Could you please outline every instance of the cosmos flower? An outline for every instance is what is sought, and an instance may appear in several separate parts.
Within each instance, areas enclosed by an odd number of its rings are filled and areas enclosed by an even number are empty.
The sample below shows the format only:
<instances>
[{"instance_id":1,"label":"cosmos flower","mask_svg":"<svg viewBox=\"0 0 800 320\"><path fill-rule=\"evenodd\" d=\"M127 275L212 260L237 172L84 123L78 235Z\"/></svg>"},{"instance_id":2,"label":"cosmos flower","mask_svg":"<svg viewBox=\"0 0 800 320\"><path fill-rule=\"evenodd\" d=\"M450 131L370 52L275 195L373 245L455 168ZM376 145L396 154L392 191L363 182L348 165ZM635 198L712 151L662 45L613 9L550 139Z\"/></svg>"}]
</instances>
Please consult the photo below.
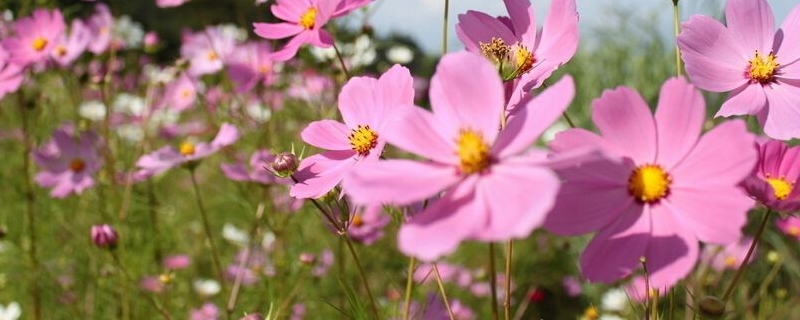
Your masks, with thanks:
<instances>
[{"instance_id":1,"label":"cosmos flower","mask_svg":"<svg viewBox=\"0 0 800 320\"><path fill-rule=\"evenodd\" d=\"M173 167L184 164L200 160L237 141L239 137L238 130L233 125L223 122L215 138L209 143L203 142L195 143L188 141L184 141L177 149L171 146L165 146L138 159L136 165L139 170L136 174L142 178L148 177L159 174Z\"/></svg>"},{"instance_id":2,"label":"cosmos flower","mask_svg":"<svg viewBox=\"0 0 800 320\"><path fill-rule=\"evenodd\" d=\"M745 188L751 196L769 208L774 210L788 213L800 210L800 189L794 188L800 179L800 146L788 147L785 142L774 140L758 143L759 161L755 171L744 183Z\"/></svg>"},{"instance_id":3,"label":"cosmos flower","mask_svg":"<svg viewBox=\"0 0 800 320\"><path fill-rule=\"evenodd\" d=\"M225 61L237 45L236 32L231 32L228 26L209 26L202 31L194 33L186 33L183 37L183 42L180 50L181 56L189 61L189 66L188 73L192 76L198 76L216 73L222 69Z\"/></svg>"},{"instance_id":4,"label":"cosmos flower","mask_svg":"<svg viewBox=\"0 0 800 320\"><path fill-rule=\"evenodd\" d=\"M787 216L787 217L776 220L776 225L779 230L786 235L794 238L800 241L800 218L793 216Z\"/></svg>"},{"instance_id":5,"label":"cosmos flower","mask_svg":"<svg viewBox=\"0 0 800 320\"><path fill-rule=\"evenodd\" d=\"M63 16L59 10L50 11L45 9L36 9L31 16L20 19L15 22L13 27L15 34L11 37L3 40L2 45L9 55L9 62L23 67L33 63L41 62L46 60L56 46L58 40L62 35L66 27Z\"/></svg>"},{"instance_id":6,"label":"cosmos flower","mask_svg":"<svg viewBox=\"0 0 800 320\"><path fill-rule=\"evenodd\" d=\"M185 73L184 73L167 85L163 98L162 104L167 107L175 111L180 112L192 107L196 100L198 92L197 83L196 85L197 80L193 79Z\"/></svg>"},{"instance_id":7,"label":"cosmos flower","mask_svg":"<svg viewBox=\"0 0 800 320\"><path fill-rule=\"evenodd\" d=\"M91 40L91 34L89 28L80 20L76 19L72 21L69 35L63 34L56 40L56 44L53 50L51 51L50 56L57 64L63 67L70 65L75 60L85 51L88 44Z\"/></svg>"},{"instance_id":8,"label":"cosmos flower","mask_svg":"<svg viewBox=\"0 0 800 320\"><path fill-rule=\"evenodd\" d=\"M328 150L319 154L313 155L302 160L294 177L299 181L291 189L290 195L299 198L317 198L327 193L340 183L348 172L354 170L366 161L376 160L381 154L385 145L384 132L385 123L400 106L412 105L414 93L412 76L405 67L395 65L377 79L366 77L356 77L349 80L341 90L338 104L344 123L331 120L322 120L311 123L301 133L303 140L313 146Z\"/></svg>"},{"instance_id":9,"label":"cosmos flower","mask_svg":"<svg viewBox=\"0 0 800 320\"><path fill-rule=\"evenodd\" d=\"M71 126L62 126L53 133L52 139L43 146L33 152L33 157L36 164L41 167L42 171L38 172L34 178L35 182L39 185L46 188L52 188L50 195L56 198L63 198L73 193L79 194L96 184L93 176L101 166L101 161L98 152L99 137L91 131L84 131L76 134Z\"/></svg>"},{"instance_id":10,"label":"cosmos flower","mask_svg":"<svg viewBox=\"0 0 800 320\"><path fill-rule=\"evenodd\" d=\"M0 46L0 101L6 94L16 92L24 80L24 75L22 71L22 68L14 64L10 63L8 54L2 46Z\"/></svg>"},{"instance_id":11,"label":"cosmos flower","mask_svg":"<svg viewBox=\"0 0 800 320\"><path fill-rule=\"evenodd\" d=\"M443 194L441 198L430 202L426 208L412 216L399 230L399 248L404 253L428 261L453 252L463 240L500 241L528 236L533 229L539 226L552 206L558 189L558 180L552 171L543 165L546 156L543 151L527 150L540 134L566 109L574 94L573 78L566 77L525 105L538 110L535 114L524 110L500 131L501 114L505 107L503 83L494 68L484 57L464 51L445 55L440 62L431 81L430 98L433 112L415 106L404 106L385 134L387 141L401 149L431 160L423 161L396 159L365 163L344 181L344 190L357 203L384 203L407 205Z\"/></svg>"},{"instance_id":12,"label":"cosmos flower","mask_svg":"<svg viewBox=\"0 0 800 320\"><path fill-rule=\"evenodd\" d=\"M247 167L244 163L225 163L221 164L221 169L226 177L235 181L250 181L268 185L276 183L289 183L290 180L286 178L280 178L267 169L275 160L275 156L269 150L257 150L251 156Z\"/></svg>"},{"instance_id":13,"label":"cosmos flower","mask_svg":"<svg viewBox=\"0 0 800 320\"><path fill-rule=\"evenodd\" d=\"M795 6L778 30L774 29L775 22L771 8L766 0L730 0L726 2L725 12L727 27L707 16L698 15L683 23L678 42L686 68L686 72L697 87L714 92L730 92L728 98L715 116L756 115L763 126L765 134L772 138L783 140L800 137L800 58L800 5Z\"/></svg>"},{"instance_id":14,"label":"cosmos flower","mask_svg":"<svg viewBox=\"0 0 800 320\"><path fill-rule=\"evenodd\" d=\"M709 263L712 268L719 272L723 271L727 269L734 270L738 269L744 260L745 257L754 240L752 237L744 237L740 240L723 246L713 245L705 246L703 249L703 256ZM748 262L748 263L752 263L757 254L757 250L755 248Z\"/></svg>"},{"instance_id":15,"label":"cosmos flower","mask_svg":"<svg viewBox=\"0 0 800 320\"><path fill-rule=\"evenodd\" d=\"M274 63L271 57L272 51L270 45L265 42L251 42L236 47L229 57L227 69L229 76L235 85L235 90L240 93L247 92L260 83L265 87L273 84L276 78L274 67Z\"/></svg>"},{"instance_id":16,"label":"cosmos flower","mask_svg":"<svg viewBox=\"0 0 800 320\"><path fill-rule=\"evenodd\" d=\"M91 32L91 40L87 45L87 50L95 54L100 54L108 49L112 38L112 31L114 23L114 19L107 5L103 3L98 3L95 7L95 13L87 19L86 24L89 28Z\"/></svg>"},{"instance_id":17,"label":"cosmos flower","mask_svg":"<svg viewBox=\"0 0 800 320\"><path fill-rule=\"evenodd\" d=\"M592 118L601 135L581 129L571 129L558 134L550 146L556 154L582 148L599 148L616 160L599 161L577 167L557 169L563 183L555 206L545 222L545 228L558 235L572 235L597 232L582 254L580 263L583 275L588 280L610 283L629 275L641 266L640 258L644 257L652 287L659 290L669 288L691 271L698 259L699 241L722 244L738 241L753 201L745 196L739 185L752 171L757 161L754 136L747 132L744 122L737 120L725 122L700 137L706 105L700 92L681 78L672 78L662 86L655 118L642 97L635 91L625 87L609 90L593 102Z\"/></svg>"}]
</instances>

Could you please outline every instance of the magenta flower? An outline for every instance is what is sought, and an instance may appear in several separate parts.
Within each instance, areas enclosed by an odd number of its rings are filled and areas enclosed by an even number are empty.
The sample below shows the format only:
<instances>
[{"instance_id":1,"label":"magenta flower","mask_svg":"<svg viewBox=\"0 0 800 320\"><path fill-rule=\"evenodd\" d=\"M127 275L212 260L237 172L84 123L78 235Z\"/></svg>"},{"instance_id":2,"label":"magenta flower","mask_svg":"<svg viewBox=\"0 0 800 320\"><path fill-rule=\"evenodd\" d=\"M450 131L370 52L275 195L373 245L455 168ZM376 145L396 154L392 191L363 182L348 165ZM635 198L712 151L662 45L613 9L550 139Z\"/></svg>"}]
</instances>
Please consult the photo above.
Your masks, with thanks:
<instances>
[{"instance_id":1,"label":"magenta flower","mask_svg":"<svg viewBox=\"0 0 800 320\"><path fill-rule=\"evenodd\" d=\"M233 144L239 137L238 130L232 125L223 122L216 137L209 143L204 142L196 143L188 141L183 142L178 149L171 146L165 146L151 153L142 156L135 164L139 169L137 176L144 178L159 174L173 167L191 162L195 162L212 154L224 147Z\"/></svg>"},{"instance_id":2,"label":"magenta flower","mask_svg":"<svg viewBox=\"0 0 800 320\"><path fill-rule=\"evenodd\" d=\"M80 20L76 19L72 21L69 35L63 34L56 40L56 44L49 56L60 66L65 67L69 65L81 55L85 52L87 45L94 39L91 39L91 33L88 27Z\"/></svg>"},{"instance_id":3,"label":"magenta flower","mask_svg":"<svg viewBox=\"0 0 800 320\"><path fill-rule=\"evenodd\" d=\"M271 5L271 10L274 16L285 21L280 23L254 23L254 32L261 37L272 40L293 37L284 47L272 55L272 59L278 61L286 61L294 57L302 44L310 44L314 46L326 48L331 47L334 42L333 37L322 28L331 18L342 16L370 2L372 0L276 0L276 4Z\"/></svg>"},{"instance_id":4,"label":"magenta flower","mask_svg":"<svg viewBox=\"0 0 800 320\"><path fill-rule=\"evenodd\" d=\"M744 237L740 240L723 246L710 245L703 248L703 256L709 262L711 267L720 273L726 269L737 270L746 257L748 251L754 240L752 237ZM757 254L757 250L755 249L748 262L751 263L755 258Z\"/></svg>"},{"instance_id":5,"label":"magenta flower","mask_svg":"<svg viewBox=\"0 0 800 320\"><path fill-rule=\"evenodd\" d=\"M348 236L355 241L362 243L366 245L370 245L384 236L384 232L383 231L384 227L390 223L391 218L388 214L383 212L383 207L380 205L371 205L362 208L353 213L352 212L350 224L347 229Z\"/></svg>"},{"instance_id":6,"label":"magenta flower","mask_svg":"<svg viewBox=\"0 0 800 320\"><path fill-rule=\"evenodd\" d=\"M510 17L492 17L482 12L472 11L458 15L459 21L456 25L456 33L468 51L482 54L496 65L504 80L515 80L514 91L510 98L513 106L531 89L539 86L559 67L573 56L577 49L579 37L577 25L578 21L575 0L553 0L542 30L537 30L536 18L529 0L503 0Z\"/></svg>"},{"instance_id":7,"label":"magenta flower","mask_svg":"<svg viewBox=\"0 0 800 320\"><path fill-rule=\"evenodd\" d=\"M236 46L235 32L227 32L224 26L209 26L202 31L195 33L188 33L183 35L183 42L180 50L181 56L189 61L189 66L188 73L192 76L198 76L215 73L222 69L225 61Z\"/></svg>"},{"instance_id":8,"label":"magenta flower","mask_svg":"<svg viewBox=\"0 0 800 320\"><path fill-rule=\"evenodd\" d=\"M773 14L767 0L729 0L725 7L727 27L707 16L694 16L682 26L683 30L677 40L682 51L687 73L695 84L702 89L715 92L730 92L729 98L721 107L715 116L757 115L767 135L773 138L784 140L800 136L800 62L800 4L789 13L782 26L775 32Z\"/></svg>"},{"instance_id":9,"label":"magenta flower","mask_svg":"<svg viewBox=\"0 0 800 320\"><path fill-rule=\"evenodd\" d=\"M166 269L171 270L178 270L187 268L190 265L191 261L190 257L188 255L180 254L168 256L163 259L162 264Z\"/></svg>"},{"instance_id":10,"label":"magenta flower","mask_svg":"<svg viewBox=\"0 0 800 320\"><path fill-rule=\"evenodd\" d=\"M164 8L177 7L191 0L156 0L156 5L160 8Z\"/></svg>"},{"instance_id":11,"label":"magenta flower","mask_svg":"<svg viewBox=\"0 0 800 320\"><path fill-rule=\"evenodd\" d=\"M384 132L386 120L401 106L413 104L413 80L407 68L396 64L377 79L366 77L356 77L349 80L341 90L338 104L344 123L331 120L322 120L311 123L302 131L301 135L304 141L316 147L328 150L302 160L294 176L299 182L292 187L290 194L298 198L317 198L323 196L341 182L347 173L366 161L377 159L381 154L385 145Z\"/></svg>"},{"instance_id":12,"label":"magenta flower","mask_svg":"<svg viewBox=\"0 0 800 320\"><path fill-rule=\"evenodd\" d=\"M225 163L221 164L221 169L226 177L235 181L248 181L268 185L277 183L288 184L290 180L287 178L279 178L268 169L276 158L269 150L258 150L251 155L249 162L249 167L242 163Z\"/></svg>"},{"instance_id":13,"label":"magenta flower","mask_svg":"<svg viewBox=\"0 0 800 320\"><path fill-rule=\"evenodd\" d=\"M776 220L776 225L778 229L786 235L795 238L800 242L800 218L793 216L789 216L787 217Z\"/></svg>"},{"instance_id":14,"label":"magenta flower","mask_svg":"<svg viewBox=\"0 0 800 320\"><path fill-rule=\"evenodd\" d=\"M63 198L72 193L79 194L96 184L93 176L101 166L100 156L97 151L99 139L92 131L85 131L76 136L73 130L69 125L56 130L53 134L52 139L39 149L33 152L34 162L43 169L33 178L38 185L47 188L52 188L50 195L56 198Z\"/></svg>"},{"instance_id":15,"label":"magenta flower","mask_svg":"<svg viewBox=\"0 0 800 320\"><path fill-rule=\"evenodd\" d=\"M31 16L20 19L14 23L15 36L2 40L2 45L9 54L9 61L14 64L21 66L26 66L30 64L45 61L52 51L56 46L57 41L62 35L66 27L63 16L59 10L50 11L43 9L36 9Z\"/></svg>"},{"instance_id":16,"label":"magenta flower","mask_svg":"<svg viewBox=\"0 0 800 320\"><path fill-rule=\"evenodd\" d=\"M0 47L0 101L7 94L15 92L18 90L24 79L24 75L21 67L18 66L9 62L9 55L1 45Z\"/></svg>"},{"instance_id":17,"label":"magenta flower","mask_svg":"<svg viewBox=\"0 0 800 320\"><path fill-rule=\"evenodd\" d=\"M426 260L433 260L454 250L464 240L498 241L525 237L541 223L553 204L558 187L558 180L552 171L544 167L545 155L538 150L523 154L542 132L566 109L574 94L573 78L567 77L525 105L538 111L529 113L524 109L500 132L501 114L505 107L503 83L493 66L481 56L467 52L447 54L442 58L431 81L430 96L433 113L417 107L405 106L385 134L387 141L403 150L422 156L430 161L390 160L365 163L344 182L344 189L356 203L389 203L399 205L409 205L444 193L440 199L430 202L426 208L412 216L399 230L399 247L402 252Z\"/></svg>"},{"instance_id":18,"label":"magenta flower","mask_svg":"<svg viewBox=\"0 0 800 320\"><path fill-rule=\"evenodd\" d=\"M218 307L212 303L208 302L204 303L200 309L195 309L191 310L189 320L217 320L220 316Z\"/></svg>"},{"instance_id":19,"label":"magenta flower","mask_svg":"<svg viewBox=\"0 0 800 320\"><path fill-rule=\"evenodd\" d=\"M726 244L739 240L747 211L753 204L737 185L752 172L757 159L753 146L754 140L742 121L737 120L724 123L700 137L706 106L700 92L681 78L672 78L662 86L657 110L654 118L642 97L634 90L624 87L606 92L593 102L592 118L602 136L582 129L571 129L558 134L550 146L556 154L582 148L598 148L620 160L595 162L577 167L557 169L563 183L555 206L545 222L545 228L559 235L574 235L598 231L582 254L580 264L584 277L591 281L612 282L628 275L640 267L640 258L644 257L653 288L662 289L673 285L693 268L698 258L698 240L711 243Z\"/></svg>"},{"instance_id":20,"label":"magenta flower","mask_svg":"<svg viewBox=\"0 0 800 320\"><path fill-rule=\"evenodd\" d=\"M744 186L750 195L770 209L783 212L792 212L800 210L800 189L794 188L800 178L800 146L789 147L782 141L771 140L758 144L759 160L755 172L745 181Z\"/></svg>"},{"instance_id":21,"label":"magenta flower","mask_svg":"<svg viewBox=\"0 0 800 320\"><path fill-rule=\"evenodd\" d=\"M274 83L276 76L274 72L274 63L271 57L272 52L269 44L260 42L254 42L236 47L229 57L227 70L229 76L234 83L236 91L240 93L249 91L259 83L266 87Z\"/></svg>"},{"instance_id":22,"label":"magenta flower","mask_svg":"<svg viewBox=\"0 0 800 320\"><path fill-rule=\"evenodd\" d=\"M91 237L94 243L97 247L104 248L109 248L113 249L117 244L118 240L118 236L114 228L107 224L100 225L93 225L91 228Z\"/></svg>"}]
</instances>

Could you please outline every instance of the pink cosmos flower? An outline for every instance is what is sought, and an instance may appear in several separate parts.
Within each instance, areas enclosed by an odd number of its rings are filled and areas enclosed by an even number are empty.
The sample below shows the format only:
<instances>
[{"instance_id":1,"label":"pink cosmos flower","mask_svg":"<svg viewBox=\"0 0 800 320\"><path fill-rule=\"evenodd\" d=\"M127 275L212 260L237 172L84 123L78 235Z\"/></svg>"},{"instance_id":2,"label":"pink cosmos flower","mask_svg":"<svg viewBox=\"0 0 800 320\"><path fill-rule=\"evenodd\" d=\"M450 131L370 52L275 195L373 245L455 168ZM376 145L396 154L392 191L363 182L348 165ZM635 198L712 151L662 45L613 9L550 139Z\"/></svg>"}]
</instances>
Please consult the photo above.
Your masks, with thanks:
<instances>
[{"instance_id":1,"label":"pink cosmos flower","mask_svg":"<svg viewBox=\"0 0 800 320\"><path fill-rule=\"evenodd\" d=\"M171 146L165 146L151 153L142 156L136 163L138 169L137 176L144 178L159 174L173 167L187 163L195 162L212 154L224 147L233 144L239 137L238 130L232 124L223 123L216 137L209 143L204 142L196 143L188 141L183 142L178 149Z\"/></svg>"},{"instance_id":2,"label":"pink cosmos flower","mask_svg":"<svg viewBox=\"0 0 800 320\"><path fill-rule=\"evenodd\" d=\"M391 222L391 217L383 211L382 205L371 205L361 208L352 214L350 223L347 229L347 233L350 238L365 245L370 245L384 236L383 228Z\"/></svg>"},{"instance_id":3,"label":"pink cosmos flower","mask_svg":"<svg viewBox=\"0 0 800 320\"><path fill-rule=\"evenodd\" d=\"M308 44L319 47L327 48L333 46L334 38L322 28L331 18L342 16L372 1L373 0L276 0L276 4L271 6L271 10L274 16L285 21L280 23L254 23L254 32L261 37L272 40L293 37L284 47L272 55L272 59L278 61L287 61L295 56L301 45Z\"/></svg>"},{"instance_id":4,"label":"pink cosmos flower","mask_svg":"<svg viewBox=\"0 0 800 320\"><path fill-rule=\"evenodd\" d=\"M795 238L800 242L800 218L793 216L788 216L788 217L776 220L776 225L778 229L786 235Z\"/></svg>"},{"instance_id":5,"label":"pink cosmos flower","mask_svg":"<svg viewBox=\"0 0 800 320\"><path fill-rule=\"evenodd\" d=\"M156 0L156 4L159 8L163 8L176 7L181 5L191 0Z\"/></svg>"},{"instance_id":6,"label":"pink cosmos flower","mask_svg":"<svg viewBox=\"0 0 800 320\"><path fill-rule=\"evenodd\" d=\"M171 270L178 270L187 268L191 262L190 256L183 254L174 255L168 256L163 259L162 264L166 269Z\"/></svg>"},{"instance_id":7,"label":"pink cosmos flower","mask_svg":"<svg viewBox=\"0 0 800 320\"><path fill-rule=\"evenodd\" d=\"M745 181L744 185L749 194L767 207L777 211L786 212L792 212L800 210L800 188L794 188L800 179L800 146L789 147L782 141L771 140L758 144L759 156L759 161L755 172Z\"/></svg>"},{"instance_id":8,"label":"pink cosmos flower","mask_svg":"<svg viewBox=\"0 0 800 320\"><path fill-rule=\"evenodd\" d=\"M396 64L377 79L366 77L356 77L349 80L341 90L338 104L344 123L331 120L314 121L300 133L304 141L316 147L328 150L302 160L294 176L299 182L292 187L290 193L295 198L319 198L339 184L348 172L367 161L376 160L381 154L385 144L384 131L386 120L401 106L413 104L413 80L407 68Z\"/></svg>"},{"instance_id":9,"label":"pink cosmos flower","mask_svg":"<svg viewBox=\"0 0 800 320\"><path fill-rule=\"evenodd\" d=\"M195 309L191 310L189 320L217 320L220 316L218 307L212 303L208 302L203 304L203 306L199 309Z\"/></svg>"},{"instance_id":10,"label":"pink cosmos flower","mask_svg":"<svg viewBox=\"0 0 800 320\"><path fill-rule=\"evenodd\" d=\"M59 65L63 67L68 66L84 52L87 46L92 40L90 31L86 25L80 20L76 19L72 21L69 35L63 34L56 40L56 45L50 53L50 57Z\"/></svg>"},{"instance_id":11,"label":"pink cosmos flower","mask_svg":"<svg viewBox=\"0 0 800 320\"><path fill-rule=\"evenodd\" d=\"M183 43L180 50L181 56L189 60L189 65L188 73L193 76L198 76L215 73L223 68L223 64L236 46L235 32L228 32L224 26L209 26L202 31L195 33L186 33L183 37Z\"/></svg>"},{"instance_id":12,"label":"pink cosmos flower","mask_svg":"<svg viewBox=\"0 0 800 320\"><path fill-rule=\"evenodd\" d=\"M9 55L1 45L0 47L0 101L6 94L15 92L18 90L24 79L24 75L22 72L22 68L9 62Z\"/></svg>"},{"instance_id":13,"label":"pink cosmos flower","mask_svg":"<svg viewBox=\"0 0 800 320\"><path fill-rule=\"evenodd\" d=\"M228 60L228 67L226 68L229 76L236 86L236 91L240 93L249 91L259 83L268 86L275 82L276 76L273 69L274 65L271 56L271 48L268 43L262 42L251 42L235 48Z\"/></svg>"},{"instance_id":14,"label":"pink cosmos flower","mask_svg":"<svg viewBox=\"0 0 800 320\"><path fill-rule=\"evenodd\" d=\"M183 73L166 87L162 104L175 111L180 112L192 107L196 100L196 97L198 93L196 81L188 75Z\"/></svg>"},{"instance_id":15,"label":"pink cosmos flower","mask_svg":"<svg viewBox=\"0 0 800 320\"><path fill-rule=\"evenodd\" d=\"M712 268L720 273L726 269L735 270L739 268L753 242L753 237L744 237L740 240L723 246L710 245L703 248L703 257L709 261ZM748 262L748 263L752 263L757 254L757 250L755 249Z\"/></svg>"},{"instance_id":16,"label":"pink cosmos flower","mask_svg":"<svg viewBox=\"0 0 800 320\"><path fill-rule=\"evenodd\" d=\"M386 203L408 205L442 194L440 199L430 202L426 208L412 216L399 230L399 247L402 252L426 260L432 260L454 251L462 240L498 241L525 237L543 221L545 215L553 205L558 188L558 180L554 173L543 165L546 159L544 152L535 150L523 154L542 132L566 109L574 94L574 85L571 77L567 77L524 105L536 109L536 113L524 109L500 132L501 114L505 107L503 83L493 66L481 56L468 52L447 54L441 60L431 81L430 96L432 111L405 105L385 133L386 141L402 149L431 160L427 161L390 160L365 163L344 180L344 189L356 203Z\"/></svg>"},{"instance_id":17,"label":"pink cosmos flower","mask_svg":"<svg viewBox=\"0 0 800 320\"><path fill-rule=\"evenodd\" d=\"M267 169L273 162L276 156L267 150L258 150L251 155L248 166L242 163L224 163L220 165L225 176L234 181L250 181L268 185L277 183L288 184L291 179L285 178L279 178Z\"/></svg>"},{"instance_id":18,"label":"pink cosmos flower","mask_svg":"<svg viewBox=\"0 0 800 320\"><path fill-rule=\"evenodd\" d=\"M458 16L459 21L456 25L456 34L469 51L483 55L495 64L504 80L515 80L512 86L514 91L510 94L511 107L517 104L523 96L533 88L540 86L555 70L570 59L576 52L579 38L578 29L578 17L575 0L553 0L542 30L537 30L535 14L529 0L503 0L510 16L506 17L492 17L482 12L470 11Z\"/></svg>"},{"instance_id":19,"label":"pink cosmos flower","mask_svg":"<svg viewBox=\"0 0 800 320\"><path fill-rule=\"evenodd\" d=\"M87 50L95 54L100 54L109 48L112 38L113 18L107 5L103 3L98 3L95 7L95 13L89 17L86 23L90 30L92 35L91 37L92 41L89 42L87 46Z\"/></svg>"},{"instance_id":20,"label":"pink cosmos flower","mask_svg":"<svg viewBox=\"0 0 800 320\"><path fill-rule=\"evenodd\" d=\"M793 9L779 29L775 31L773 14L767 0L729 0L725 8L727 27L707 16L695 16L683 24L678 40L688 75L699 88L714 92L730 92L729 98L721 107L715 116L757 115L764 128L764 132L772 138L784 140L800 136L800 56L800 4Z\"/></svg>"},{"instance_id":21,"label":"pink cosmos flower","mask_svg":"<svg viewBox=\"0 0 800 320\"><path fill-rule=\"evenodd\" d=\"M698 258L698 240L710 243L726 244L739 240L747 211L753 204L737 185L751 173L757 159L753 135L747 132L743 121L737 120L724 123L700 137L706 105L700 92L681 78L672 78L662 86L657 110L654 118L642 97L634 90L624 87L608 91L593 102L592 118L602 135L579 129L571 129L558 134L550 146L556 154L581 148L600 148L618 161L599 161L577 167L557 169L563 183L555 206L545 222L545 228L559 235L574 235L598 231L582 254L580 264L584 277L591 281L612 282L628 275L640 267L640 258L644 257L653 288L664 289L672 286L692 269Z\"/></svg>"},{"instance_id":22,"label":"pink cosmos flower","mask_svg":"<svg viewBox=\"0 0 800 320\"><path fill-rule=\"evenodd\" d=\"M33 63L45 61L52 51L56 46L57 41L62 35L66 27L63 16L59 10L50 11L43 9L36 9L31 16L20 19L14 23L15 36L2 40L2 45L9 54L9 61L14 64L21 66L26 66Z\"/></svg>"},{"instance_id":23,"label":"pink cosmos flower","mask_svg":"<svg viewBox=\"0 0 800 320\"><path fill-rule=\"evenodd\" d=\"M72 193L79 194L96 184L92 176L101 168L100 157L97 151L99 137L90 131L80 132L77 137L72 126L63 126L54 132L51 140L39 149L33 152L34 162L43 169L33 178L38 185L47 188L52 188L50 195L55 198L63 198Z\"/></svg>"}]
</instances>

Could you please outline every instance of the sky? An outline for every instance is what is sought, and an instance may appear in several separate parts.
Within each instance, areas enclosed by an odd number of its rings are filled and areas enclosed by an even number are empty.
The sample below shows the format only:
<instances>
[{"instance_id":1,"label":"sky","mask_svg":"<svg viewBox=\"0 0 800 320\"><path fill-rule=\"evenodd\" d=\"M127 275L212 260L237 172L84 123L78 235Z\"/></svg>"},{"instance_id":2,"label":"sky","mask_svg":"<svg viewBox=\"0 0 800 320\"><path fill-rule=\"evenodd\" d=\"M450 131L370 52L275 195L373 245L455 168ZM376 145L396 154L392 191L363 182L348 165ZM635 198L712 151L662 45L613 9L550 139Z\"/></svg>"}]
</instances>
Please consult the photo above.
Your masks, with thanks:
<instances>
[{"instance_id":1,"label":"sky","mask_svg":"<svg viewBox=\"0 0 800 320\"><path fill-rule=\"evenodd\" d=\"M441 51L442 25L444 0L376 0L371 10L369 21L379 34L384 35L395 32L412 36L426 52L435 53ZM620 6L647 17L651 14L664 14L653 22L658 24L658 29L666 33L672 34L672 1L668 0L576 0L580 16L579 27L582 33L604 24L604 17L608 17L614 6ZM457 50L463 47L455 36L454 29L458 14L464 13L468 10L482 11L493 16L507 15L502 0L450 0L448 31L448 51ZM723 10L724 0L682 0L680 4L682 22L694 14L719 15ZM768 0L775 15L776 24L780 24L791 9L798 4L797 0ZM543 21L548 9L550 0L531 0L538 22Z\"/></svg>"}]
</instances>

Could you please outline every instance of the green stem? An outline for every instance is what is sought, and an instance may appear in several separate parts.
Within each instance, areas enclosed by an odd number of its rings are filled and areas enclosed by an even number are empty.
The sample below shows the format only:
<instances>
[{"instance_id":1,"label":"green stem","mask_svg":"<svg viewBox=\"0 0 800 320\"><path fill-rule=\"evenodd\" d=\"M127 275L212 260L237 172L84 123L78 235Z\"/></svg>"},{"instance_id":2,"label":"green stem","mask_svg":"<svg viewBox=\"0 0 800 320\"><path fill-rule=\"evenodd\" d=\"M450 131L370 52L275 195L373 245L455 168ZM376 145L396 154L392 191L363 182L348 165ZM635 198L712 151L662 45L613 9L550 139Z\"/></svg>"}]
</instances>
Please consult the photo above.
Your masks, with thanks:
<instances>
[{"instance_id":1,"label":"green stem","mask_svg":"<svg viewBox=\"0 0 800 320\"><path fill-rule=\"evenodd\" d=\"M565 110L562 114L562 115L567 122L570 127L574 129L576 127L574 123L569 116Z\"/></svg>"},{"instance_id":2,"label":"green stem","mask_svg":"<svg viewBox=\"0 0 800 320\"><path fill-rule=\"evenodd\" d=\"M368 282L367 278L362 265L354 248L350 239L345 232L341 234L349 251L350 252L357 267L359 275L367 292L370 303L371 309L376 320L380 318L376 303Z\"/></svg>"},{"instance_id":3,"label":"green stem","mask_svg":"<svg viewBox=\"0 0 800 320\"><path fill-rule=\"evenodd\" d=\"M681 70L681 57L680 50L677 44L677 37L680 31L680 17L678 4L678 0L672 0L673 4L673 13L674 33L676 38L675 47L676 71L676 75L680 77L682 73Z\"/></svg>"},{"instance_id":4,"label":"green stem","mask_svg":"<svg viewBox=\"0 0 800 320\"><path fill-rule=\"evenodd\" d=\"M405 294L403 314L403 320L410 320L410 305L413 286L414 281L413 280L413 276L415 268L416 261L414 256L410 256L409 265L407 273L406 285Z\"/></svg>"},{"instance_id":5,"label":"green stem","mask_svg":"<svg viewBox=\"0 0 800 320\"><path fill-rule=\"evenodd\" d=\"M158 301L148 294L142 293L148 300L153 306L161 315L165 320L173 320L172 316L169 313ZM130 287L134 281L120 260L116 253L112 251L111 254L115 263L116 263L117 267L122 273L126 282L126 287ZM123 289L126 291L131 289Z\"/></svg>"},{"instance_id":6,"label":"green stem","mask_svg":"<svg viewBox=\"0 0 800 320\"><path fill-rule=\"evenodd\" d=\"M237 302L238 294L240 288L246 265L250 263L251 253L255 250L258 243L256 240L258 232L258 228L262 220L265 207L264 203L260 203L257 208L256 213L256 219L250 231L250 238L247 250L244 257L240 262L237 272L229 297L226 307L227 314L232 314L234 308Z\"/></svg>"},{"instance_id":7,"label":"green stem","mask_svg":"<svg viewBox=\"0 0 800 320\"><path fill-rule=\"evenodd\" d=\"M447 311L450 320L456 320L451 307L449 303L449 300L446 293L437 264L433 262L432 266L440 293Z\"/></svg>"},{"instance_id":8,"label":"green stem","mask_svg":"<svg viewBox=\"0 0 800 320\"><path fill-rule=\"evenodd\" d=\"M336 54L338 60L347 79L351 79L351 76L347 67L339 50L337 46L334 43L333 47Z\"/></svg>"},{"instance_id":9,"label":"green stem","mask_svg":"<svg viewBox=\"0 0 800 320\"><path fill-rule=\"evenodd\" d=\"M497 290L496 286L497 282L496 280L495 259L495 250L494 243L489 242L489 262L488 266L489 270L490 284L491 299L492 319L495 320L499 320L499 312L497 304Z\"/></svg>"},{"instance_id":10,"label":"green stem","mask_svg":"<svg viewBox=\"0 0 800 320\"><path fill-rule=\"evenodd\" d=\"M505 265L505 273L504 290L505 290L503 306L504 308L504 320L511 320L511 271L512 267L513 245L513 240L508 240L507 245L507 251Z\"/></svg>"},{"instance_id":11,"label":"green stem","mask_svg":"<svg viewBox=\"0 0 800 320\"><path fill-rule=\"evenodd\" d=\"M37 246L35 210L35 205L36 199L32 183L30 155L33 149L31 137L28 104L21 93L18 93L19 106L21 114L24 145L23 152L23 170L25 177L24 181L25 187L26 213L30 245L28 252L33 276L31 279L30 287L31 297L33 301L33 320L41 320L41 308L40 289L37 277L40 274L39 269L39 262L37 256Z\"/></svg>"},{"instance_id":12,"label":"green stem","mask_svg":"<svg viewBox=\"0 0 800 320\"><path fill-rule=\"evenodd\" d=\"M445 0L444 3L443 25L442 28L442 55L446 54L447 53L448 31L449 9L449 0Z\"/></svg>"},{"instance_id":13,"label":"green stem","mask_svg":"<svg viewBox=\"0 0 800 320\"><path fill-rule=\"evenodd\" d=\"M750 247L745 257L741 263L732 281L729 285L724 294L722 300L723 305L727 304L736 285L744 273L747 262L749 261L754 250L765 229L772 211L771 209L768 209L764 216L762 221Z\"/></svg>"}]
</instances>

